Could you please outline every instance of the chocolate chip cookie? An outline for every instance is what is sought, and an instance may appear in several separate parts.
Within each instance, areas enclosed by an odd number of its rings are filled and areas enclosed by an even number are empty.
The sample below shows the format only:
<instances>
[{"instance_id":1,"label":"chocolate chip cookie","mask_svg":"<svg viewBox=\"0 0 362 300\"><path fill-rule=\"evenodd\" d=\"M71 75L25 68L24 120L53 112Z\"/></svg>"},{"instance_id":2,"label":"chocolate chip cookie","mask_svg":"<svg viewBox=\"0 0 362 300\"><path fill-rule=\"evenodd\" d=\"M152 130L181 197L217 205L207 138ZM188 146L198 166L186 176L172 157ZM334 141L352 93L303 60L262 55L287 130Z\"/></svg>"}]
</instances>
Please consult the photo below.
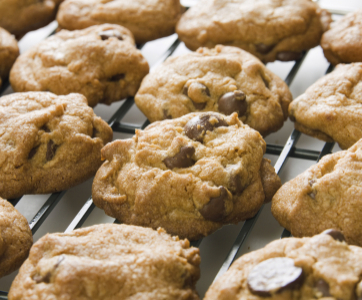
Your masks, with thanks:
<instances>
[{"instance_id":1,"label":"chocolate chip cookie","mask_svg":"<svg viewBox=\"0 0 362 300\"><path fill-rule=\"evenodd\" d=\"M9 202L1 198L0 199L0 278L9 274L18 269L27 257L33 241L32 234L27 221L25 217L18 212Z\"/></svg>"},{"instance_id":2,"label":"chocolate chip cookie","mask_svg":"<svg viewBox=\"0 0 362 300\"><path fill-rule=\"evenodd\" d=\"M215 111L228 115L236 111L242 122L257 130L264 136L281 128L287 117L288 106L293 98L286 84L277 76L270 71L256 58L250 54L235 47L219 46L213 49L201 48L196 52L168 59L152 73L145 77L135 98L136 104L151 122L158 120L178 117L196 111Z\"/></svg>"},{"instance_id":3,"label":"chocolate chip cookie","mask_svg":"<svg viewBox=\"0 0 362 300\"><path fill-rule=\"evenodd\" d=\"M95 0L66 0L60 7L57 18L60 27L69 30L82 29L93 25L97 25L106 23L119 24L129 29L133 34L137 43L142 43L173 34L175 31L175 26L183 11L179 0L115 0L111 1Z\"/></svg>"},{"instance_id":4,"label":"chocolate chip cookie","mask_svg":"<svg viewBox=\"0 0 362 300\"><path fill-rule=\"evenodd\" d=\"M9 300L61 299L130 299L151 299L162 300L166 299L175 300L181 299L190 300L200 300L194 288L200 273L199 266L200 262L199 249L190 246L189 241L172 237L160 228L156 231L151 229L127 225L103 224L77 230L70 233L63 233L49 234L40 239L31 249L29 257L21 268L11 287L9 294Z\"/></svg>"},{"instance_id":5,"label":"chocolate chip cookie","mask_svg":"<svg viewBox=\"0 0 362 300\"><path fill-rule=\"evenodd\" d=\"M304 51L319 45L322 34L327 30L331 21L330 14L311 0L272 0L268 1L260 0L249 1L245 0L200 0L182 16L177 25L176 30L180 38L192 51L200 47L207 47L211 48L219 44L239 47L255 55L264 62L270 62L276 60L287 61L299 59Z\"/></svg>"},{"instance_id":6,"label":"chocolate chip cookie","mask_svg":"<svg viewBox=\"0 0 362 300\"><path fill-rule=\"evenodd\" d=\"M310 236L319 233L328 228L335 228L341 230L344 234L348 243L356 245L362 246L362 224L361 220L362 194L362 174L361 170L362 156L362 139L347 150L339 152L324 157L321 161L290 181L284 184L278 191L273 198L272 203L272 213L282 226L289 230L295 237Z\"/></svg>"},{"instance_id":7,"label":"chocolate chip cookie","mask_svg":"<svg viewBox=\"0 0 362 300\"><path fill-rule=\"evenodd\" d=\"M321 44L324 54L328 61L334 65L341 63L362 62L362 9L348 14L335 22L332 23L329 30L324 33L321 40Z\"/></svg>"},{"instance_id":8,"label":"chocolate chip cookie","mask_svg":"<svg viewBox=\"0 0 362 300\"><path fill-rule=\"evenodd\" d=\"M71 187L93 176L101 164L101 157L100 150L106 143L112 140L112 129L103 120L96 116L93 111L87 104L86 98L79 94L71 94L67 96L57 96L51 93L43 92L31 92L27 93L16 93L0 98L0 196L9 199L19 197L25 194L46 193L57 192Z\"/></svg>"},{"instance_id":9,"label":"chocolate chip cookie","mask_svg":"<svg viewBox=\"0 0 362 300\"><path fill-rule=\"evenodd\" d=\"M20 37L29 31L31 31L45 26L55 19L56 12L59 5L63 0L0 0L0 27L2 27L18 37Z\"/></svg>"},{"instance_id":10,"label":"chocolate chip cookie","mask_svg":"<svg viewBox=\"0 0 362 300\"><path fill-rule=\"evenodd\" d=\"M303 133L307 134L322 140L329 142L336 141L342 149L346 149L350 147L362 137L362 63L354 63L346 65L341 64L337 66L333 72L324 76L307 89L305 93L301 95L290 104L289 109L290 119L295 122L295 128Z\"/></svg>"},{"instance_id":11,"label":"chocolate chip cookie","mask_svg":"<svg viewBox=\"0 0 362 300\"><path fill-rule=\"evenodd\" d=\"M135 95L143 77L149 72L149 65L139 50L135 48L132 34L126 28L116 25L105 24L77 31L71 31L63 30L48 38L20 56L11 70L10 81L15 92L36 91L49 91L58 95L65 95L71 93L80 93L87 97L88 103L92 107L99 103L110 104L115 101L121 100L126 97Z\"/></svg>"},{"instance_id":12,"label":"chocolate chip cookie","mask_svg":"<svg viewBox=\"0 0 362 300\"><path fill-rule=\"evenodd\" d=\"M275 241L269 244L262 249L246 254L234 262L228 271L211 286L205 296L204 300L271 299L298 300L303 299L338 299L343 300L362 299L362 269L361 265L362 257L362 248L349 245L343 241L343 234L333 229L311 238L289 238Z\"/></svg>"},{"instance_id":13,"label":"chocolate chip cookie","mask_svg":"<svg viewBox=\"0 0 362 300\"><path fill-rule=\"evenodd\" d=\"M1 87L2 80L7 78L9 74L10 70L12 66L19 54L19 50L16 39L8 32L2 28L0 26L0 85Z\"/></svg>"},{"instance_id":14,"label":"chocolate chip cookie","mask_svg":"<svg viewBox=\"0 0 362 300\"><path fill-rule=\"evenodd\" d=\"M97 173L93 182L92 193L94 203L109 215L116 218L122 223L145 226L154 228L163 227L168 233L195 240L211 233L225 224L234 223L253 217L265 201L269 201L281 184L279 179L269 161L263 158L266 146L264 141L258 132L241 123L236 113L226 116L214 113L192 113L176 119L157 122L148 126L144 131L138 130L132 139L114 141L102 149L102 158L106 160Z\"/></svg>"}]
</instances>

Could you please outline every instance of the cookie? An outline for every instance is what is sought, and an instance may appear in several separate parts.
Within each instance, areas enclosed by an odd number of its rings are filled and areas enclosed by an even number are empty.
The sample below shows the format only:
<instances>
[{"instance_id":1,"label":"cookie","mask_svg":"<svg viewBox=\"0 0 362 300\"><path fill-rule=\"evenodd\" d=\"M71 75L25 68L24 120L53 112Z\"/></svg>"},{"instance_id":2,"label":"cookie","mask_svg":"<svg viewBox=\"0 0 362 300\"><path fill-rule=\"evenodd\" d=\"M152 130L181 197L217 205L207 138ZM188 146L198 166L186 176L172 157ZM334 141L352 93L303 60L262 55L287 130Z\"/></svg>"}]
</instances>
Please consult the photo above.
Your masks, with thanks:
<instances>
[{"instance_id":1,"label":"cookie","mask_svg":"<svg viewBox=\"0 0 362 300\"><path fill-rule=\"evenodd\" d=\"M59 27L70 30L82 29L87 27L106 23L119 24L129 29L133 34L137 43L142 43L170 35L174 33L176 24L183 11L179 0L134 0L132 1L126 0L106 1L100 0L66 0L60 7L57 16Z\"/></svg>"},{"instance_id":2,"label":"cookie","mask_svg":"<svg viewBox=\"0 0 362 300\"><path fill-rule=\"evenodd\" d=\"M1 87L1 82L2 80L7 78L9 74L10 70L12 66L19 54L19 50L16 39L8 32L0 27L0 85Z\"/></svg>"},{"instance_id":3,"label":"cookie","mask_svg":"<svg viewBox=\"0 0 362 300\"><path fill-rule=\"evenodd\" d=\"M49 91L58 95L66 95L70 93L79 93L85 95L89 105L93 107L99 103L111 104L126 97L135 95L143 77L149 72L149 65L139 50L135 48L132 35L126 28L116 25L105 24L77 31L71 31L63 30L48 38L20 56L12 68L10 75L10 82L15 92L36 91Z\"/></svg>"},{"instance_id":4,"label":"cookie","mask_svg":"<svg viewBox=\"0 0 362 300\"><path fill-rule=\"evenodd\" d=\"M348 243L356 245L362 246L362 224L361 220L362 192L362 174L361 170L362 156L362 139L347 150L343 151L323 157L320 161L295 178L283 185L274 196L272 202L272 213L281 225L290 231L295 237L310 236L319 233L328 228L335 228L341 230L344 234Z\"/></svg>"},{"instance_id":5,"label":"cookie","mask_svg":"<svg viewBox=\"0 0 362 300\"><path fill-rule=\"evenodd\" d=\"M225 274L212 284L206 294L204 300L269 299L297 300L302 299L338 299L342 300L361 299L362 295L362 269L361 265L362 257L362 248L349 245L342 240L344 236L334 229L328 231L310 238L287 238L275 241L261 249L247 254L236 260Z\"/></svg>"},{"instance_id":6,"label":"cookie","mask_svg":"<svg viewBox=\"0 0 362 300\"><path fill-rule=\"evenodd\" d=\"M9 274L18 269L27 257L33 241L32 234L27 221L25 217L18 212L9 202L1 198L0 199L0 278Z\"/></svg>"},{"instance_id":7,"label":"cookie","mask_svg":"<svg viewBox=\"0 0 362 300\"><path fill-rule=\"evenodd\" d=\"M176 28L179 37L189 49L194 50L200 47L206 47L211 48L218 44L240 47L256 56L264 62L271 62L275 60L287 61L299 59L304 51L319 45L322 34L327 30L331 20L330 14L315 3L309 0L256 0L252 1L244 0L200 0L181 17Z\"/></svg>"},{"instance_id":8,"label":"cookie","mask_svg":"<svg viewBox=\"0 0 362 300\"><path fill-rule=\"evenodd\" d=\"M93 111L87 104L86 98L79 94L71 94L67 96L58 96L51 93L41 92L31 92L27 93L16 93L0 98L0 196L9 199L19 197L25 194L52 193L67 189L85 180L94 175L98 168L102 164L100 150L108 142L112 140L112 129L103 120L96 116Z\"/></svg>"},{"instance_id":9,"label":"cookie","mask_svg":"<svg viewBox=\"0 0 362 300\"><path fill-rule=\"evenodd\" d=\"M362 47L362 10L357 10L346 15L337 21L332 23L329 30L324 33L321 40L321 44L324 54L328 61L334 65L341 63L362 62L362 55L361 51Z\"/></svg>"},{"instance_id":10,"label":"cookie","mask_svg":"<svg viewBox=\"0 0 362 300\"><path fill-rule=\"evenodd\" d=\"M106 160L95 176L92 188L92 195L95 205L105 210L106 214L116 218L122 223L145 226L154 228L163 227L168 233L192 240L208 235L225 224L234 223L253 217L265 201L269 201L281 184L279 179L269 161L263 158L266 145L259 133L240 122L236 113L227 117L217 113L194 113L172 120L167 120L151 124L144 131L138 130L132 139L114 141L102 149L102 158Z\"/></svg>"},{"instance_id":11,"label":"cookie","mask_svg":"<svg viewBox=\"0 0 362 300\"><path fill-rule=\"evenodd\" d=\"M169 118L176 118L194 111L215 111L228 115L234 112L238 112L239 117L242 122L257 130L264 136L281 128L288 115L288 106L292 99L288 86L277 76L270 71L256 58L243 50L233 47L225 47L220 45L213 49L200 48L197 52L169 58L153 72L145 77L135 98L135 103L151 122Z\"/></svg>"},{"instance_id":12,"label":"cookie","mask_svg":"<svg viewBox=\"0 0 362 300\"><path fill-rule=\"evenodd\" d=\"M62 233L48 234L35 243L30 252L29 257L21 268L9 291L9 300L46 299L138 299L175 300L179 299L192 300L199 300L195 287L200 273L199 266L200 262L199 249L190 246L189 241L170 236L161 228L156 231L146 228L125 225L103 224L77 230L70 233Z\"/></svg>"},{"instance_id":13,"label":"cookie","mask_svg":"<svg viewBox=\"0 0 362 300\"><path fill-rule=\"evenodd\" d=\"M0 0L0 27L2 27L18 37L20 37L28 32L45 26L55 19L57 9L59 5L63 0L46 0L42 1L36 0Z\"/></svg>"},{"instance_id":14,"label":"cookie","mask_svg":"<svg viewBox=\"0 0 362 300\"><path fill-rule=\"evenodd\" d=\"M307 89L305 93L301 95L292 102L289 107L289 111L290 119L294 122L295 128L299 131L306 134L328 142L336 141L342 149L346 149L350 147L362 137L362 63L355 63L347 65L339 64L334 71L321 78Z\"/></svg>"}]
</instances>

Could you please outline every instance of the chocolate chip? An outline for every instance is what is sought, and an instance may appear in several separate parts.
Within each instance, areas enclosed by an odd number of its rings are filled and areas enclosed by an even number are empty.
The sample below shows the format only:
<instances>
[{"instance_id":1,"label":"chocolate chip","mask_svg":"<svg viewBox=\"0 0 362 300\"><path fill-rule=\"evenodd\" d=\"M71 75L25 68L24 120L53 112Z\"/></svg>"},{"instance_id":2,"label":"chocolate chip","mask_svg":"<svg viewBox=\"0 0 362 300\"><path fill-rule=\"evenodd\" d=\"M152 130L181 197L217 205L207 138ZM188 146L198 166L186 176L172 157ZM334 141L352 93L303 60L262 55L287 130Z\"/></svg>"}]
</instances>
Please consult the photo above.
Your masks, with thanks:
<instances>
[{"instance_id":1,"label":"chocolate chip","mask_svg":"<svg viewBox=\"0 0 362 300\"><path fill-rule=\"evenodd\" d=\"M227 115L229 115L234 112L237 112L239 117L243 116L246 112L247 108L246 96L243 92L239 90L235 90L234 92L229 92L220 97L218 104L219 111Z\"/></svg>"},{"instance_id":2,"label":"chocolate chip","mask_svg":"<svg viewBox=\"0 0 362 300\"><path fill-rule=\"evenodd\" d=\"M225 211L225 201L227 200L229 196L227 191L224 187L220 187L220 196L209 199L211 200L199 210L200 214L206 219L215 222L221 221L224 217Z\"/></svg>"},{"instance_id":3,"label":"chocolate chip","mask_svg":"<svg viewBox=\"0 0 362 300\"><path fill-rule=\"evenodd\" d=\"M123 38L119 31L115 30L105 30L107 31L103 31L99 33L99 37L100 36L102 40L106 40L112 37L114 37L120 40L123 40Z\"/></svg>"},{"instance_id":4,"label":"chocolate chip","mask_svg":"<svg viewBox=\"0 0 362 300\"><path fill-rule=\"evenodd\" d=\"M192 146L185 146L181 147L180 152L178 153L173 157L169 157L163 160L167 168L171 169L176 168L187 168L193 165L194 165L195 161L192 158L195 152L195 148Z\"/></svg>"},{"instance_id":5,"label":"chocolate chip","mask_svg":"<svg viewBox=\"0 0 362 300\"><path fill-rule=\"evenodd\" d=\"M285 52L278 52L276 56L276 59L282 61L291 61L300 59L302 57L303 53L301 52L283 51Z\"/></svg>"},{"instance_id":6,"label":"chocolate chip","mask_svg":"<svg viewBox=\"0 0 362 300\"><path fill-rule=\"evenodd\" d=\"M116 82L125 78L125 74L122 73L120 74L115 75L110 78L110 81L115 82Z\"/></svg>"},{"instance_id":7,"label":"chocolate chip","mask_svg":"<svg viewBox=\"0 0 362 300\"><path fill-rule=\"evenodd\" d=\"M197 116L188 121L184 128L185 133L189 138L197 141L202 142L205 135L207 131L213 131L215 127L216 128L222 126L228 126L228 124L222 119L219 116L211 114L207 114L202 116ZM210 121L211 118L211 123Z\"/></svg>"},{"instance_id":8,"label":"chocolate chip","mask_svg":"<svg viewBox=\"0 0 362 300\"><path fill-rule=\"evenodd\" d=\"M341 231L334 229L329 229L324 231L320 234L325 234L330 235L333 239L341 242L345 242L346 240L344 235Z\"/></svg>"},{"instance_id":9,"label":"chocolate chip","mask_svg":"<svg viewBox=\"0 0 362 300\"><path fill-rule=\"evenodd\" d=\"M192 102L194 106L197 110L203 110L205 107L207 103L206 102L204 103L197 103L193 101Z\"/></svg>"},{"instance_id":10,"label":"chocolate chip","mask_svg":"<svg viewBox=\"0 0 362 300\"><path fill-rule=\"evenodd\" d=\"M40 130L44 130L43 131L48 133L51 132L51 131L47 125L45 123L40 129Z\"/></svg>"},{"instance_id":11,"label":"chocolate chip","mask_svg":"<svg viewBox=\"0 0 362 300\"><path fill-rule=\"evenodd\" d=\"M40 146L35 146L37 147L33 147L30 152L29 151L28 158L29 160L33 158L37 151L39 147Z\"/></svg>"},{"instance_id":12,"label":"chocolate chip","mask_svg":"<svg viewBox=\"0 0 362 300\"><path fill-rule=\"evenodd\" d=\"M275 44L270 45L262 44L264 43L260 43L255 45L256 51L262 54L266 54L270 52L275 46Z\"/></svg>"},{"instance_id":13,"label":"chocolate chip","mask_svg":"<svg viewBox=\"0 0 362 300\"><path fill-rule=\"evenodd\" d=\"M321 296L324 297L331 297L332 295L330 293L329 285L325 280L321 279L320 279L316 282L315 286L319 293L321 293Z\"/></svg>"},{"instance_id":14,"label":"chocolate chip","mask_svg":"<svg viewBox=\"0 0 362 300\"><path fill-rule=\"evenodd\" d=\"M231 177L229 184L230 190L231 190L233 194L239 195L243 192L244 188L243 184L242 186L241 178L239 174L238 174L235 176Z\"/></svg>"},{"instance_id":15,"label":"chocolate chip","mask_svg":"<svg viewBox=\"0 0 362 300\"><path fill-rule=\"evenodd\" d=\"M58 147L58 145L57 145L51 140L50 139L47 145L46 160L49 161L52 159L53 159L54 156Z\"/></svg>"},{"instance_id":16,"label":"chocolate chip","mask_svg":"<svg viewBox=\"0 0 362 300\"><path fill-rule=\"evenodd\" d=\"M264 297L269 297L276 293L286 289L299 289L303 281L303 269L294 265L293 259L285 257L277 257L275 258L271 258L260 263L251 270L247 278L248 289L254 294Z\"/></svg>"}]
</instances>

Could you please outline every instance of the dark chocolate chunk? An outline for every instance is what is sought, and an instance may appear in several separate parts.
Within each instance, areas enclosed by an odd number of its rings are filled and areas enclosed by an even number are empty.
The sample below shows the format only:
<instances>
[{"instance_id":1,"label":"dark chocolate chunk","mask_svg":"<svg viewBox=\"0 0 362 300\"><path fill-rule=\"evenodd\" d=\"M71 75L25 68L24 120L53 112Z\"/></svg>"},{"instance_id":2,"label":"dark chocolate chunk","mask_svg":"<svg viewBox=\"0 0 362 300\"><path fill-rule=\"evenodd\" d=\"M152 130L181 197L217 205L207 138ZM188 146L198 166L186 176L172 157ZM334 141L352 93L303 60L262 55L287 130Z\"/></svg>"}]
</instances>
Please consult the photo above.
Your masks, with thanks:
<instances>
[{"instance_id":1,"label":"dark chocolate chunk","mask_svg":"<svg viewBox=\"0 0 362 300\"><path fill-rule=\"evenodd\" d=\"M270 45L262 44L264 43L260 43L255 45L256 51L262 54L266 54L270 52L275 46L275 44Z\"/></svg>"},{"instance_id":2,"label":"dark chocolate chunk","mask_svg":"<svg viewBox=\"0 0 362 300\"><path fill-rule=\"evenodd\" d=\"M206 131L213 131L215 127L216 128L222 126L228 126L228 124L222 119L219 116L211 114L207 114L202 116L201 117L197 116L188 121L184 128L185 133L189 138L197 141L202 142L204 137L206 133ZM211 118L211 123L210 121Z\"/></svg>"},{"instance_id":3,"label":"dark chocolate chunk","mask_svg":"<svg viewBox=\"0 0 362 300\"><path fill-rule=\"evenodd\" d=\"M271 258L260 263L253 268L250 272L247 279L248 288L253 294L265 297L269 297L276 293L286 289L299 289L303 281L303 269L294 265L293 259L285 257L277 257L275 258Z\"/></svg>"},{"instance_id":4,"label":"dark chocolate chunk","mask_svg":"<svg viewBox=\"0 0 362 300\"><path fill-rule=\"evenodd\" d=\"M37 151L39 147L40 146L36 146L32 148L28 155L28 158L29 160L33 158Z\"/></svg>"},{"instance_id":5,"label":"dark chocolate chunk","mask_svg":"<svg viewBox=\"0 0 362 300\"><path fill-rule=\"evenodd\" d=\"M115 82L116 82L125 78L125 74L121 73L122 74L117 74L111 77L110 80L110 81Z\"/></svg>"},{"instance_id":6,"label":"dark chocolate chunk","mask_svg":"<svg viewBox=\"0 0 362 300\"><path fill-rule=\"evenodd\" d=\"M229 185L231 190L233 194L239 195L243 192L244 188L244 187L241 182L241 178L239 174L238 174L235 176L231 177Z\"/></svg>"},{"instance_id":7,"label":"dark chocolate chunk","mask_svg":"<svg viewBox=\"0 0 362 300\"><path fill-rule=\"evenodd\" d=\"M114 37L120 40L123 40L123 38L119 31L115 30L106 30L101 32L100 31L99 36L100 36L102 40L106 40L112 37Z\"/></svg>"},{"instance_id":8,"label":"dark chocolate chunk","mask_svg":"<svg viewBox=\"0 0 362 300\"><path fill-rule=\"evenodd\" d=\"M246 112L247 108L246 96L243 92L239 90L236 90L232 92L229 92L220 97L218 104L219 111L225 114L225 115L229 115L234 112L237 112L239 117L243 116Z\"/></svg>"},{"instance_id":9,"label":"dark chocolate chunk","mask_svg":"<svg viewBox=\"0 0 362 300\"><path fill-rule=\"evenodd\" d=\"M303 53L301 52L283 51L285 52L278 52L276 56L276 59L282 61L291 61L300 59L302 57Z\"/></svg>"},{"instance_id":10,"label":"dark chocolate chunk","mask_svg":"<svg viewBox=\"0 0 362 300\"><path fill-rule=\"evenodd\" d=\"M50 139L47 145L46 160L49 161L52 159L53 159L54 156L58 147L58 145L57 145L51 140Z\"/></svg>"},{"instance_id":11,"label":"dark chocolate chunk","mask_svg":"<svg viewBox=\"0 0 362 300\"><path fill-rule=\"evenodd\" d=\"M173 157L169 157L163 160L167 168L171 169L176 168L186 168L192 166L195 162L192 158L195 152L195 148L192 146L185 146L181 147L180 152L178 153Z\"/></svg>"},{"instance_id":12,"label":"dark chocolate chunk","mask_svg":"<svg viewBox=\"0 0 362 300\"><path fill-rule=\"evenodd\" d=\"M206 219L215 222L221 221L225 216L224 217L225 211L225 202L228 198L229 196L227 191L224 186L220 187L220 196L209 199L211 200L199 210L200 214Z\"/></svg>"},{"instance_id":13,"label":"dark chocolate chunk","mask_svg":"<svg viewBox=\"0 0 362 300\"><path fill-rule=\"evenodd\" d=\"M346 241L345 238L344 234L340 231L336 229L329 229L324 231L323 230L322 234L326 234L331 236L333 239L341 242L345 242Z\"/></svg>"},{"instance_id":14,"label":"dark chocolate chunk","mask_svg":"<svg viewBox=\"0 0 362 300\"><path fill-rule=\"evenodd\" d=\"M322 294L322 297L331 297L332 295L330 293L329 285L325 280L321 279L320 279L316 282L315 286L318 291Z\"/></svg>"}]
</instances>

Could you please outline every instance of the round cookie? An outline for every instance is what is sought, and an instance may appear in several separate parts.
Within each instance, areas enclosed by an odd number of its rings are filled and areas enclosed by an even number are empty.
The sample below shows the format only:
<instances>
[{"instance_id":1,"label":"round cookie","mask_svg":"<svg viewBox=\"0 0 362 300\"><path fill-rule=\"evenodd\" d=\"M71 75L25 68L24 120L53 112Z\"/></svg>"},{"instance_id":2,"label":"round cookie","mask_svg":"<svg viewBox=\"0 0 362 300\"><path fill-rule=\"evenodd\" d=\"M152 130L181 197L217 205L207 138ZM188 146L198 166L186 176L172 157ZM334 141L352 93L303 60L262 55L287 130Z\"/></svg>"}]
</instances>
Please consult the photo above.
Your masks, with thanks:
<instances>
[{"instance_id":1,"label":"round cookie","mask_svg":"<svg viewBox=\"0 0 362 300\"><path fill-rule=\"evenodd\" d=\"M17 93L6 96L0 98L0 196L9 199L19 197L25 194L48 193L57 192L71 187L85 180L94 175L98 168L102 164L100 150L108 142L112 140L112 129L101 118L97 117L88 105L85 97L79 94L71 94L67 96L57 96L51 93L41 92L30 92L28 93Z\"/></svg>"},{"instance_id":2,"label":"round cookie","mask_svg":"<svg viewBox=\"0 0 362 300\"><path fill-rule=\"evenodd\" d=\"M310 299L338 299L342 300L361 299L362 295L362 269L361 265L362 257L362 248L349 245L345 242L334 238L336 233L341 236L335 229L329 231L311 238L287 238L275 241L261 249L244 255L235 261L227 272L212 284L205 296L204 300L275 299L291 300Z\"/></svg>"},{"instance_id":3,"label":"round cookie","mask_svg":"<svg viewBox=\"0 0 362 300\"><path fill-rule=\"evenodd\" d=\"M42 27L48 24L55 19L56 12L59 5L63 0L41 0L43 1L35 0L0 0L0 27L2 27L18 37L20 37L29 31L31 31Z\"/></svg>"},{"instance_id":4,"label":"round cookie","mask_svg":"<svg viewBox=\"0 0 362 300\"><path fill-rule=\"evenodd\" d=\"M328 61L334 65L341 63L362 62L362 9L349 13L340 19L334 22L330 26L331 28L322 35L321 44L324 54Z\"/></svg>"},{"instance_id":5,"label":"round cookie","mask_svg":"<svg viewBox=\"0 0 362 300\"><path fill-rule=\"evenodd\" d=\"M2 28L0 28L0 87L2 79L6 79L8 77L10 70L12 66L19 54L19 50L16 39L10 34L5 30Z\"/></svg>"},{"instance_id":6,"label":"round cookie","mask_svg":"<svg viewBox=\"0 0 362 300\"><path fill-rule=\"evenodd\" d=\"M60 7L57 18L60 27L69 30L82 29L87 27L106 23L119 24L129 29L133 34L137 43L142 43L173 34L175 31L175 26L183 11L179 0L115 0L111 1L95 0L66 0Z\"/></svg>"},{"instance_id":7,"label":"round cookie","mask_svg":"<svg viewBox=\"0 0 362 300\"><path fill-rule=\"evenodd\" d=\"M27 257L33 241L32 234L27 221L25 217L18 212L9 202L1 198L0 199L0 278L9 274L18 269Z\"/></svg>"},{"instance_id":8,"label":"round cookie","mask_svg":"<svg viewBox=\"0 0 362 300\"><path fill-rule=\"evenodd\" d=\"M275 60L287 61L299 59L304 51L319 45L322 34L328 29L329 24L332 20L329 13L310 0L256 0L252 1L246 0L200 0L182 16L176 27L176 32L189 49L194 50L200 47L206 47L211 48L218 44L240 47L256 56L264 62L271 62Z\"/></svg>"},{"instance_id":9,"label":"round cookie","mask_svg":"<svg viewBox=\"0 0 362 300\"><path fill-rule=\"evenodd\" d=\"M200 274L199 266L200 262L199 249L190 246L189 241L172 237L160 228L156 231L152 229L126 225L102 224L65 233L48 234L37 241L31 249L29 257L21 268L9 291L9 300L64 299L82 300L87 299L135 299L176 300L180 299L189 300L199 300L195 287L196 282L199 278Z\"/></svg>"},{"instance_id":10,"label":"round cookie","mask_svg":"<svg viewBox=\"0 0 362 300\"><path fill-rule=\"evenodd\" d=\"M290 118L295 124L295 128L301 132L328 142L336 141L342 149L346 149L350 147L362 137L362 63L354 63L346 65L341 64L336 67L334 71L321 78L306 90L306 92L294 100L289 106L289 112Z\"/></svg>"},{"instance_id":11,"label":"round cookie","mask_svg":"<svg viewBox=\"0 0 362 300\"><path fill-rule=\"evenodd\" d=\"M227 115L237 111L241 121L260 132L264 136L281 128L287 117L288 104L292 101L292 96L285 82L266 68L258 59L243 50L233 47L225 47L220 45L213 49L201 48L196 52L176 57L169 58L153 72L145 77L135 98L135 103L151 122L168 118L176 118L194 111L216 111Z\"/></svg>"},{"instance_id":12,"label":"round cookie","mask_svg":"<svg viewBox=\"0 0 362 300\"><path fill-rule=\"evenodd\" d=\"M264 202L269 201L281 184L280 180L269 161L263 158L266 145L259 133L240 122L236 113L227 117L217 113L194 113L172 120L167 120L151 124L144 131L138 130L132 139L114 141L102 149L102 158L106 160L95 176L92 188L92 195L95 205L105 210L106 214L116 218L122 223L158 228L163 227L168 233L194 240L210 234L225 224L235 223L253 217Z\"/></svg>"},{"instance_id":13,"label":"round cookie","mask_svg":"<svg viewBox=\"0 0 362 300\"><path fill-rule=\"evenodd\" d=\"M361 220L362 206L362 173L361 169L362 157L362 139L346 151L341 151L324 157L317 163L295 178L283 185L273 197L271 209L274 216L282 226L289 230L295 237L311 236L329 228L335 228L341 230L344 234L348 243L360 246L362 246L362 224Z\"/></svg>"},{"instance_id":14,"label":"round cookie","mask_svg":"<svg viewBox=\"0 0 362 300\"><path fill-rule=\"evenodd\" d=\"M118 25L105 24L77 31L71 31L63 30L45 40L20 56L12 68L10 75L10 82L15 92L36 91L49 91L58 95L66 95L70 93L79 93L85 95L89 105L93 107L99 103L111 104L111 103L136 94L143 77L149 72L149 65L139 50L135 49L133 37L129 30Z\"/></svg>"}]
</instances>

